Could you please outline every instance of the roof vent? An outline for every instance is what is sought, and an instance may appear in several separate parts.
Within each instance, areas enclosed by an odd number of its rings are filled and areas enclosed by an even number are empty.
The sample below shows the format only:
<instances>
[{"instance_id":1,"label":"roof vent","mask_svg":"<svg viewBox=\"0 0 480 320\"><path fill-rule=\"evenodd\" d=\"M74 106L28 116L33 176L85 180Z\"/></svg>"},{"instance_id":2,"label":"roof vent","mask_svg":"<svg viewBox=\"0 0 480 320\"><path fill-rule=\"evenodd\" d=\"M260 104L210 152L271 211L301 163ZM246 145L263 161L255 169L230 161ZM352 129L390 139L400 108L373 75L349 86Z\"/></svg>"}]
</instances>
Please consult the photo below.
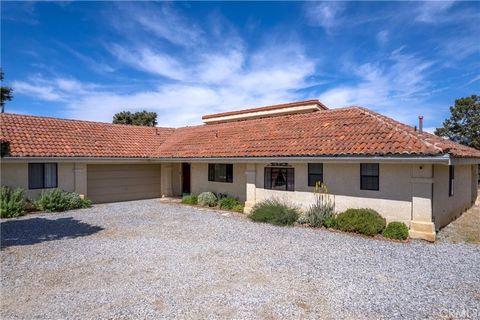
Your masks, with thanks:
<instances>
[{"instance_id":1,"label":"roof vent","mask_svg":"<svg viewBox=\"0 0 480 320\"><path fill-rule=\"evenodd\" d=\"M328 108L318 100L306 100L308 101L303 101L269 106L222 113L207 115L203 116L202 119L205 124L211 124L244 120L257 118L272 117L289 114L293 114L314 112L322 110L327 110Z\"/></svg>"}]
</instances>

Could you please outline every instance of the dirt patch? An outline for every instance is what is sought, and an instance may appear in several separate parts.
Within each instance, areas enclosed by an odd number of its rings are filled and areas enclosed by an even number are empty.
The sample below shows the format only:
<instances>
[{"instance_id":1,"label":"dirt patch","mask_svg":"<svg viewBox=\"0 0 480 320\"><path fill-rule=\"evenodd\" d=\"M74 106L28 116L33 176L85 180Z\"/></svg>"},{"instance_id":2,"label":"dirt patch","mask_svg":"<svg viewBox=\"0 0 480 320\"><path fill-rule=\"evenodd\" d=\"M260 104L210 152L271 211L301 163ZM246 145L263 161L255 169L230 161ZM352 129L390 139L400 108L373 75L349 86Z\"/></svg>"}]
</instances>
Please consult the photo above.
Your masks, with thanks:
<instances>
[{"instance_id":1,"label":"dirt patch","mask_svg":"<svg viewBox=\"0 0 480 320\"><path fill-rule=\"evenodd\" d=\"M448 225L444 228L439 231L438 235L438 241L442 242L459 243L480 244L480 205L475 205L464 213L459 218Z\"/></svg>"}]
</instances>

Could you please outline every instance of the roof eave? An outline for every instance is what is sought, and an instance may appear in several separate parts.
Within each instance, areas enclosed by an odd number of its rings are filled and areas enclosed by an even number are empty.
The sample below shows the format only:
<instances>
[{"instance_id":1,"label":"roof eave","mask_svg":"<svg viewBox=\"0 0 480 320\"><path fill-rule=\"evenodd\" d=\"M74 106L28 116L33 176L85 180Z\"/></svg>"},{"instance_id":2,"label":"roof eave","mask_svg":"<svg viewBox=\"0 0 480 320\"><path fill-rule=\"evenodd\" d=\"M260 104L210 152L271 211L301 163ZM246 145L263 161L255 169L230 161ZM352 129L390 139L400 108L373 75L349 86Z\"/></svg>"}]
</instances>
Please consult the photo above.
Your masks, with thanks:
<instances>
[{"instance_id":1,"label":"roof eave","mask_svg":"<svg viewBox=\"0 0 480 320\"><path fill-rule=\"evenodd\" d=\"M159 157L137 158L107 157L6 157L2 158L2 162L23 162L27 161L60 162L80 162L87 163L110 162L148 163L167 162L223 162L227 161L248 163L265 162L273 162L277 163L282 162L328 162L343 163L366 162L393 163L429 163L450 164L453 162L449 154L432 156L428 155L413 155L379 156L287 156L265 157ZM470 158L473 163L479 163L480 159L476 158ZM464 162L467 160L455 158L454 162Z\"/></svg>"}]
</instances>

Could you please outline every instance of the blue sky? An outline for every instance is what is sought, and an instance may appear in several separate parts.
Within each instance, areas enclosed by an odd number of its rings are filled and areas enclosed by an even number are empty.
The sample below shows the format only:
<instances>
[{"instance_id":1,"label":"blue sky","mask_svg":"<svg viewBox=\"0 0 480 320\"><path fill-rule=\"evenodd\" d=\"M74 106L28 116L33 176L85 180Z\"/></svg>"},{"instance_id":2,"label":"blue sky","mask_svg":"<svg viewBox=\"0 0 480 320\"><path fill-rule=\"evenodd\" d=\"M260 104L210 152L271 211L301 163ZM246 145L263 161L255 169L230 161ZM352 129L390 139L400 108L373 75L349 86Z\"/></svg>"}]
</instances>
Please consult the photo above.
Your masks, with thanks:
<instances>
[{"instance_id":1,"label":"blue sky","mask_svg":"<svg viewBox=\"0 0 480 320\"><path fill-rule=\"evenodd\" d=\"M110 122L114 113L124 110L146 110L158 112L160 126L181 126L201 123L201 115L211 113L307 99L319 99L331 108L358 105L372 109L411 125L416 124L418 115L423 113L428 131L439 125L449 115L448 107L459 97L480 93L480 2L472 2L212 2L207 3L195 2L154 3L144 2L5 2L1 1L1 64L5 73L5 83L14 88L14 100L6 104L6 112L21 113Z\"/></svg>"}]
</instances>

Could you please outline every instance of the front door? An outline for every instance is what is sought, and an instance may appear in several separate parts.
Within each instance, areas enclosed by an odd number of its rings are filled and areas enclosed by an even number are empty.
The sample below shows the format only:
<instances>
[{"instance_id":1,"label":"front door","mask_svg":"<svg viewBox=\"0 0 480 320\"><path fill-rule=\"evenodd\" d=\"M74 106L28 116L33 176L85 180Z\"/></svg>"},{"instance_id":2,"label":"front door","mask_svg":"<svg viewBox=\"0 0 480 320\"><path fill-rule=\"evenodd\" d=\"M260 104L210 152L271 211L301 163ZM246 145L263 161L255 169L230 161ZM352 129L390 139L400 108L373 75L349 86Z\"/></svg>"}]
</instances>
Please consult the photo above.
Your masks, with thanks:
<instances>
[{"instance_id":1,"label":"front door","mask_svg":"<svg viewBox=\"0 0 480 320\"><path fill-rule=\"evenodd\" d=\"M191 177L190 168L190 164L188 163L182 163L182 193L185 194L190 194L190 181Z\"/></svg>"}]
</instances>

